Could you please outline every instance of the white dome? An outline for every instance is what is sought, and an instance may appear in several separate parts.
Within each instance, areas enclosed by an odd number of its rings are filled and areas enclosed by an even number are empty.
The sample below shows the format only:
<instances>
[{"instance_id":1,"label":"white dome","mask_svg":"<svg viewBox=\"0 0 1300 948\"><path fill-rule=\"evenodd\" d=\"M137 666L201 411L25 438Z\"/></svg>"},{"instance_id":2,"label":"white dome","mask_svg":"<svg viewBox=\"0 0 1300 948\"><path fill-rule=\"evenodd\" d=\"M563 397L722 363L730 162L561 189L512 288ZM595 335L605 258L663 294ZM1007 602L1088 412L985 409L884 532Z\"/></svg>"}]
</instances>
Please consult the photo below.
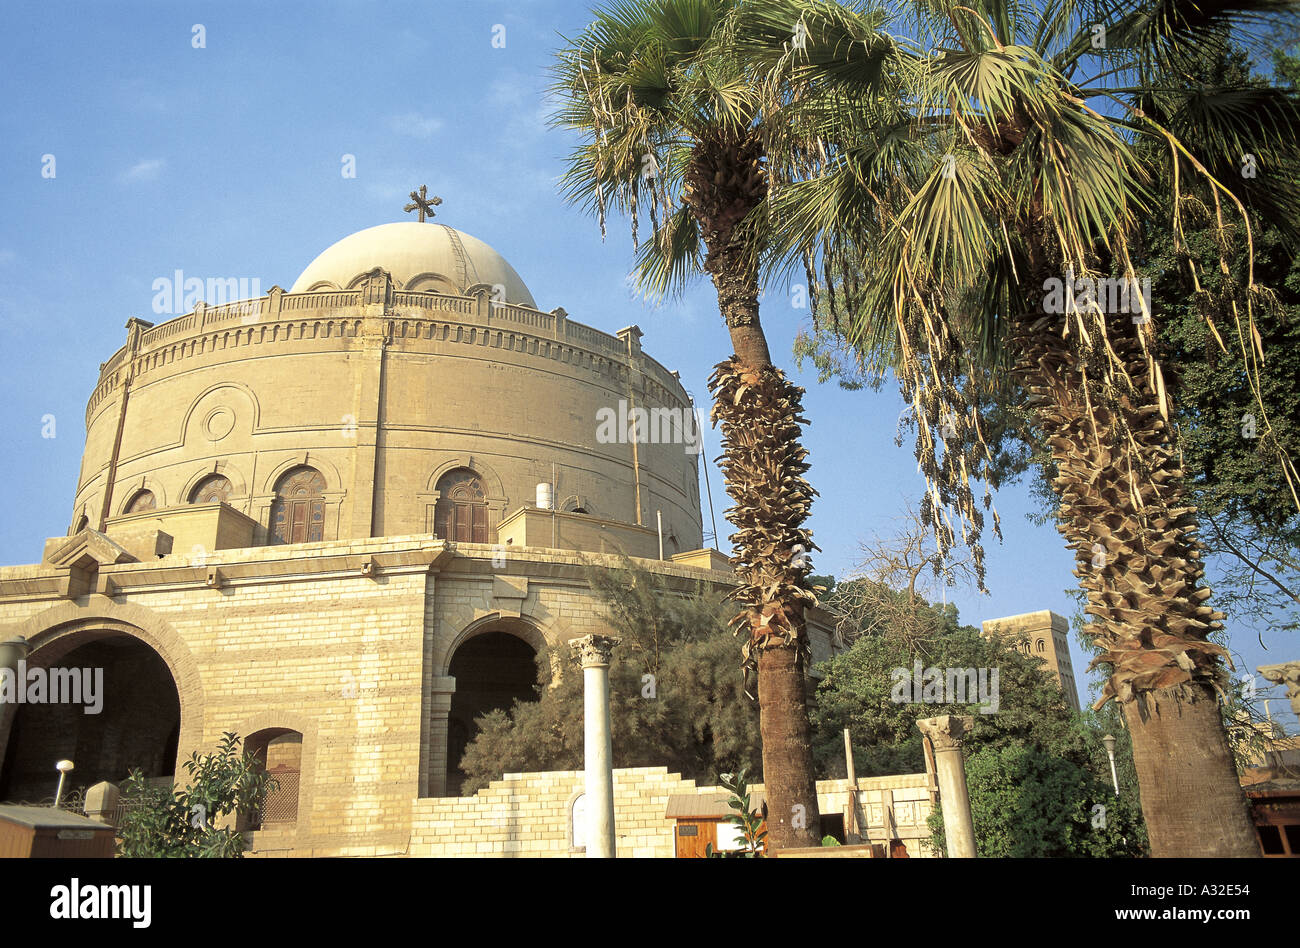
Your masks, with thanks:
<instances>
[{"instance_id":1,"label":"white dome","mask_svg":"<svg viewBox=\"0 0 1300 948\"><path fill-rule=\"evenodd\" d=\"M290 288L292 293L321 289L348 289L363 275L379 266L391 273L397 289L437 292L452 295L463 295L474 284L504 287L505 302L537 308L532 295L512 266L493 248L474 237L439 223L404 221L375 226L354 233L328 247L308 265Z\"/></svg>"}]
</instances>

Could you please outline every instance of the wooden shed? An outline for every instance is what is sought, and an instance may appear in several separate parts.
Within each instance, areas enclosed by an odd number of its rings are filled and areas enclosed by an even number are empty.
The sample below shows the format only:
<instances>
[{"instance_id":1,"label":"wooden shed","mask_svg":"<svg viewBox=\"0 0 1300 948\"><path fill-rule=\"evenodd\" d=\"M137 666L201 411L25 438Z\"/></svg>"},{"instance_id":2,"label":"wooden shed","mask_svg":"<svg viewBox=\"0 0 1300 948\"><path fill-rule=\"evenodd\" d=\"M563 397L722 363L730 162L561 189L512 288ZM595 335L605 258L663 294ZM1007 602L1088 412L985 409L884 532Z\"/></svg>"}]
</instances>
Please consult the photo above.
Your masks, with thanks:
<instances>
[{"instance_id":1,"label":"wooden shed","mask_svg":"<svg viewBox=\"0 0 1300 948\"><path fill-rule=\"evenodd\" d=\"M51 807L11 805L0 805L0 858L112 858L115 853L115 828L79 815Z\"/></svg>"},{"instance_id":2,"label":"wooden shed","mask_svg":"<svg viewBox=\"0 0 1300 948\"><path fill-rule=\"evenodd\" d=\"M677 858L702 858L706 856L706 846L712 844L714 851L726 851L739 848L739 827L728 819L737 813L728 806L728 795L690 794L676 794L669 797L664 818L674 820L675 854ZM762 812L764 801L762 792L751 792L750 804L754 811Z\"/></svg>"}]
</instances>

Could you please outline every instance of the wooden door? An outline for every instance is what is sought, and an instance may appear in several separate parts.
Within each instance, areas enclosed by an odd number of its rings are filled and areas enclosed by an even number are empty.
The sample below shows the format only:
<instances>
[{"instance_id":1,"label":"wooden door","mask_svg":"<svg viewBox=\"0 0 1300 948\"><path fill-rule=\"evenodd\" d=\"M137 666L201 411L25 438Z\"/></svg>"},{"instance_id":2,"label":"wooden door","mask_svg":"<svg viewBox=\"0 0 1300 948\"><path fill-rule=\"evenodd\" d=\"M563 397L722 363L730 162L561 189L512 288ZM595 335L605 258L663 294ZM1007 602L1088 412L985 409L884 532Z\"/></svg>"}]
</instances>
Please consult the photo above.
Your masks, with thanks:
<instances>
[{"instance_id":1,"label":"wooden door","mask_svg":"<svg viewBox=\"0 0 1300 948\"><path fill-rule=\"evenodd\" d=\"M710 820L690 820L682 819L677 822L674 833L675 837L675 853L677 858L706 858L706 846L712 845L717 848L716 821Z\"/></svg>"},{"instance_id":2,"label":"wooden door","mask_svg":"<svg viewBox=\"0 0 1300 948\"><path fill-rule=\"evenodd\" d=\"M475 543L489 543L489 515L485 491L481 479L470 469L457 469L440 478L437 487L440 495L435 508L435 532L438 537L458 542Z\"/></svg>"}]
</instances>

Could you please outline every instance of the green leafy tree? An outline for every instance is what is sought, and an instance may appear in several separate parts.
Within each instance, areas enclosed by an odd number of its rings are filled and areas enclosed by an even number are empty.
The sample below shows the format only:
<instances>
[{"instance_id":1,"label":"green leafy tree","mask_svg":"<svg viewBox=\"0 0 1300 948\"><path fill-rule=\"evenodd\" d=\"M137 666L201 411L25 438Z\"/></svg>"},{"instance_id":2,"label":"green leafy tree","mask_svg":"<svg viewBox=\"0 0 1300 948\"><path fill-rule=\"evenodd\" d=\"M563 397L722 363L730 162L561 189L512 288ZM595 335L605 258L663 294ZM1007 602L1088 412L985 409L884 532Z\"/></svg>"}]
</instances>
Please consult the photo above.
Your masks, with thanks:
<instances>
[{"instance_id":1,"label":"green leafy tree","mask_svg":"<svg viewBox=\"0 0 1300 948\"><path fill-rule=\"evenodd\" d=\"M172 857L241 858L246 845L243 834L230 827L216 825L229 816L257 811L276 784L255 754L239 751L241 739L233 732L225 732L215 753L200 756L196 751L183 765L189 777L186 786L171 789L148 782L139 770L133 770L122 786L123 816L118 831L120 857Z\"/></svg>"},{"instance_id":2,"label":"green leafy tree","mask_svg":"<svg viewBox=\"0 0 1300 948\"><path fill-rule=\"evenodd\" d=\"M1132 797L1116 796L1111 785L1079 765L1023 743L997 747L985 747L967 756L965 763L978 856L1020 858L1065 857L1111 858L1147 856L1146 834L1139 806ZM946 852L941 805L930 813L931 844L938 852Z\"/></svg>"},{"instance_id":3,"label":"green leafy tree","mask_svg":"<svg viewBox=\"0 0 1300 948\"><path fill-rule=\"evenodd\" d=\"M744 680L736 664L734 639L728 634L723 590L703 584L674 589L625 556L619 570L588 570L589 579L605 605L605 621L623 641L613 652L610 669L611 734L615 767L660 766L704 782L715 782L722 773L759 770L761 754L757 707L744 691ZM558 676L553 676L548 660L539 660L539 699L479 717L479 731L460 762L467 777L462 792L470 795L505 773L579 769L583 766L584 736L583 680L581 670L567 662Z\"/></svg>"},{"instance_id":4,"label":"green leafy tree","mask_svg":"<svg viewBox=\"0 0 1300 948\"><path fill-rule=\"evenodd\" d=\"M915 720L942 714L973 714L973 729L964 742L979 855L1034 855L1120 856L1145 854L1146 839L1127 732L1114 707L1078 715L1065 705L1058 683L1043 661L1022 649L1024 639L986 639L973 627L960 625L954 610L940 614L952 623L926 642L924 654L909 647L907 638L884 631L860 637L847 652L824 664L813 717L817 758L824 772L844 776L842 728L850 727L857 773L868 776L922 771L925 766L922 741ZM917 658L925 667L998 669L998 711L984 715L978 703L952 704L897 701L896 670L914 676ZM1115 732L1122 799L1116 802L1102 735ZM931 819L937 845L942 848L941 809ZM972 771L975 761L984 770Z\"/></svg>"},{"instance_id":5,"label":"green leafy tree","mask_svg":"<svg viewBox=\"0 0 1300 948\"><path fill-rule=\"evenodd\" d=\"M753 0L740 16L755 19L753 59L770 63L769 80L788 91L791 137L805 136L821 173L782 189L763 213L787 261L825 264L827 303L863 365L895 373L917 420L917 456L929 486L920 511L946 550L960 530L977 549L990 494L979 504L973 481L995 479L979 407L990 399L989 380L1010 384L1051 451L1058 525L1072 548L1109 677L1101 698L1121 702L1132 736L1153 854L1258 856L1258 847L1216 700L1226 681L1223 647L1211 638L1225 616L1209 605L1194 497L1171 435L1171 406L1151 316L1135 263L1146 218L1166 214L1188 274L1195 272L1185 242L1192 181L1209 192L1223 284L1195 286L1197 308L1253 348L1267 296L1249 273L1236 280L1226 258L1243 238L1247 204L1293 240L1300 220L1300 102L1291 91L1189 82L1198 57L1224 54L1230 39L1255 40L1268 15L1297 7L1277 0L1187 4L1156 0L1115 3L928 0L907 5L916 25L909 90L893 116L876 107L876 76L851 74L836 51L882 29L878 13L815 0ZM763 25L802 22L804 43L760 42ZM1239 173L1246 152L1269 171L1252 179ZM1294 465L1276 440L1273 460L1294 481Z\"/></svg>"},{"instance_id":6,"label":"green leafy tree","mask_svg":"<svg viewBox=\"0 0 1300 948\"><path fill-rule=\"evenodd\" d=\"M1212 221L1213 195L1205 185L1195 185L1182 250L1191 256L1208 294L1222 296L1230 282L1243 283L1252 267L1254 281L1268 290L1266 314L1254 327L1264 358L1229 318L1222 332L1203 317L1179 265L1179 247L1166 219L1157 217L1145 222L1141 266L1158 275L1153 292L1162 302L1159 339L1163 361L1171 367L1167 383L1177 407L1180 443L1192 495L1199 509L1217 601L1230 618L1246 622L1264 615L1270 632L1300 628L1300 515L1295 498L1296 484L1275 461L1279 450L1289 458L1300 457L1300 260L1288 235L1246 194L1253 255L1241 239L1231 242L1226 275L1218 266L1221 251ZM1195 80L1210 88L1240 90L1242 95L1264 93L1271 83L1253 70L1246 50L1232 46L1225 55L1208 55L1198 60ZM1275 83L1295 93L1300 57L1294 49L1274 51Z\"/></svg>"},{"instance_id":7,"label":"green leafy tree","mask_svg":"<svg viewBox=\"0 0 1300 948\"><path fill-rule=\"evenodd\" d=\"M1057 682L1040 659L998 640L987 640L969 625L932 639L924 657L908 650L904 642L886 635L862 636L845 652L818 667L823 676L817 690L813 716L816 754L822 771L830 775L844 777L843 728L850 728L856 771L864 776L917 772L925 768L921 737L916 720L946 714L974 714L974 728L965 741L967 748L1037 745L1081 766L1096 765L1076 716L1066 705ZM983 714L973 695L967 704L923 703L914 694L900 694L896 682L901 674L914 678L917 660L925 668L989 670L998 672L997 711Z\"/></svg>"}]
</instances>

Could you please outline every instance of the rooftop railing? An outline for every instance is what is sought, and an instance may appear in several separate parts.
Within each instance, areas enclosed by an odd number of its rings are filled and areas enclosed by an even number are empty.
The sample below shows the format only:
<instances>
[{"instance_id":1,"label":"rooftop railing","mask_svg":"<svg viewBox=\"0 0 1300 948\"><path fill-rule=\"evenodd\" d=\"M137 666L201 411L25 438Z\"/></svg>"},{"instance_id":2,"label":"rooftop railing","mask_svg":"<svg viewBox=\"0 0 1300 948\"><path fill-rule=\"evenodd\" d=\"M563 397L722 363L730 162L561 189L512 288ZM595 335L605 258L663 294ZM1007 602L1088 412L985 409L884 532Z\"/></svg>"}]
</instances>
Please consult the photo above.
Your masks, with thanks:
<instances>
[{"instance_id":1,"label":"rooftop railing","mask_svg":"<svg viewBox=\"0 0 1300 948\"><path fill-rule=\"evenodd\" d=\"M271 326L284 323L298 323L309 314L354 316L338 311L359 308L363 297L362 290L322 290L290 294L275 290L269 296L208 307L201 305L194 312L178 316L142 332L134 354L125 345L104 363L87 414L120 382L119 371L128 359L139 360L165 346L218 329ZM433 314L444 313L451 317L447 322L503 328L509 324L521 327L527 336L529 329L542 341L561 342L624 365L627 361L627 343L621 338L553 314L514 304L490 302L485 305L479 297L462 297L426 292L394 291L389 305L394 317L433 318ZM641 369L671 392L681 384L678 378L649 357L640 352ZM149 367L138 361L132 361L136 373Z\"/></svg>"}]
</instances>

